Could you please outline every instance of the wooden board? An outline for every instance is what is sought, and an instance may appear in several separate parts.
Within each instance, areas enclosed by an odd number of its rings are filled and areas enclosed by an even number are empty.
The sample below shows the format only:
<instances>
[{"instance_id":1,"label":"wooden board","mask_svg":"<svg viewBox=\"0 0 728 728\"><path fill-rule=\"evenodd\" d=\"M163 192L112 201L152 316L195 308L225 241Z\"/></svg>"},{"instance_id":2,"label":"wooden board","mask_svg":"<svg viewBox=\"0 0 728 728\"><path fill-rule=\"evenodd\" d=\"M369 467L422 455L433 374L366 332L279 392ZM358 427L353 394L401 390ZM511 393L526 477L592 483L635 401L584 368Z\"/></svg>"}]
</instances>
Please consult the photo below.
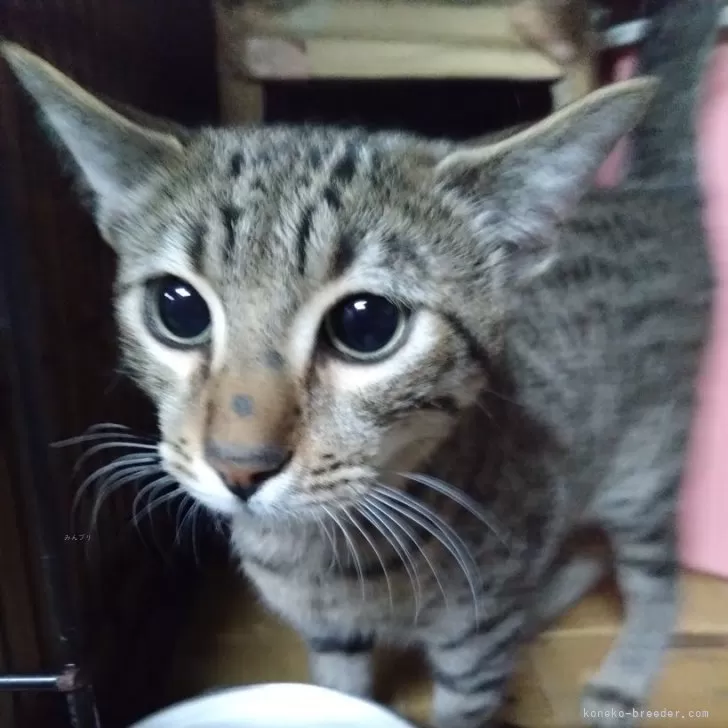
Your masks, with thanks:
<instances>
[{"instance_id":1,"label":"wooden board","mask_svg":"<svg viewBox=\"0 0 728 728\"><path fill-rule=\"evenodd\" d=\"M261 607L238 575L226 572L211 576L199 597L198 607L175 657L170 699L179 700L216 687L276 681L308 682L306 652L298 636ZM608 587L588 597L527 650L514 685L515 702L506 717L523 728L561 728L579 725L579 693L582 684L604 657L620 626L620 603L613 588ZM663 672L656 685L649 710L678 712L686 717L677 720L686 725L699 725L705 728L724 728L728 705L728 582L692 573L683 574L684 598L679 626ZM414 655L381 654L378 679L380 699L418 723L424 722L429 712L431 687L421 661ZM664 716L646 718L643 725L666 728L676 725L676 717Z\"/></svg>"},{"instance_id":2,"label":"wooden board","mask_svg":"<svg viewBox=\"0 0 728 728\"><path fill-rule=\"evenodd\" d=\"M523 44L512 27L508 15L509 3L497 2L471 6L454 6L435 3L358 0L312 0L289 12L267 12L254 3L232 4L219 0L215 5L221 71L227 82L246 77L259 80L314 78L492 78L555 79L561 75L558 66Z\"/></svg>"},{"instance_id":3,"label":"wooden board","mask_svg":"<svg viewBox=\"0 0 728 728\"><path fill-rule=\"evenodd\" d=\"M513 3L504 1L464 4L394 0L308 0L289 12L271 12L252 0L241 5L219 2L217 12L225 15L237 32L245 28L249 34L275 37L361 39L404 42L483 45L522 46L511 25L508 12Z\"/></svg>"}]
</instances>

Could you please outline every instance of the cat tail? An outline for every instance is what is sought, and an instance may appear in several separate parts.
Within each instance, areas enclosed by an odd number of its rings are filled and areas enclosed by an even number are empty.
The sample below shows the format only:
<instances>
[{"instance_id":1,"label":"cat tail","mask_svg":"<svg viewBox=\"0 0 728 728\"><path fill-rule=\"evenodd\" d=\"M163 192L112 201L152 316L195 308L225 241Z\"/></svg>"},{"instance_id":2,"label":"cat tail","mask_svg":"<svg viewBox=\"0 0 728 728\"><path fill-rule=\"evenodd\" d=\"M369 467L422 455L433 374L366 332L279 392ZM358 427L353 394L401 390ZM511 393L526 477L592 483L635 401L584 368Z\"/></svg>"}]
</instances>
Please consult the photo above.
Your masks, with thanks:
<instances>
[{"instance_id":1,"label":"cat tail","mask_svg":"<svg viewBox=\"0 0 728 728\"><path fill-rule=\"evenodd\" d=\"M626 180L652 186L674 186L697 187L698 179L696 120L705 69L713 48L725 0L644 0L643 5L647 11L648 31L638 55L639 74L657 77L659 84L654 99L646 115L633 134L630 166Z\"/></svg>"}]
</instances>

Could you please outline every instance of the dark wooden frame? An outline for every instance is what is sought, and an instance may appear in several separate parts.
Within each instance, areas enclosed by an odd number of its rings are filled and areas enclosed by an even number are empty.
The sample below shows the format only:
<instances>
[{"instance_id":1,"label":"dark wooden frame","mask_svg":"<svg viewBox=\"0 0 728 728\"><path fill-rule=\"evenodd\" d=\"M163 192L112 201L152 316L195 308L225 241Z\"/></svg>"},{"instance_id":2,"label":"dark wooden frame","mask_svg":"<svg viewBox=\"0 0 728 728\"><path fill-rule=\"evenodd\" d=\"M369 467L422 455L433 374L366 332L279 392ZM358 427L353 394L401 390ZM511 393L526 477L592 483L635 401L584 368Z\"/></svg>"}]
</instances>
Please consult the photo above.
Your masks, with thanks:
<instances>
[{"instance_id":1,"label":"dark wooden frame","mask_svg":"<svg viewBox=\"0 0 728 728\"><path fill-rule=\"evenodd\" d=\"M122 728L167 702L164 681L178 628L196 581L196 572L181 549L170 555L129 528L129 498L121 496L103 510L98 529L87 537L88 507L73 527L68 514L78 480L71 476L80 448L52 449L48 444L81 433L90 425L109 418L145 429L154 427L149 406L116 373L117 354L110 305L114 260L75 197L73 187L34 118L34 111L4 64L0 63L0 199L3 225L0 234L0 268L3 274L0 320L0 676L0 725L22 727ZM92 90L148 112L193 125L217 121L217 102L213 22L208 0L0 0L1 36L30 48ZM174 542L160 534L159 542Z\"/></svg>"}]
</instances>

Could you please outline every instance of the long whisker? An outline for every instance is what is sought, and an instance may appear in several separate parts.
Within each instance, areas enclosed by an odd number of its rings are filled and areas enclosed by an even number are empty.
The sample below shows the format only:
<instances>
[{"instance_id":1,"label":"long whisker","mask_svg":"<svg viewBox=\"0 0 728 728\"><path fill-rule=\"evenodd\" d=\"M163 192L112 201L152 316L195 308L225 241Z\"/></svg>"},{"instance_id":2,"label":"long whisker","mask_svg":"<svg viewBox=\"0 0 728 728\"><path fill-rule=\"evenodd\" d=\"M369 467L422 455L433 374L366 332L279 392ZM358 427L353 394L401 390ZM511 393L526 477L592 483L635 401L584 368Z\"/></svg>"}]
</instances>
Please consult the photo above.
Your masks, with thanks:
<instances>
[{"instance_id":1,"label":"long whisker","mask_svg":"<svg viewBox=\"0 0 728 728\"><path fill-rule=\"evenodd\" d=\"M119 478L117 473L115 477L115 484L111 485L104 483L100 489L93 505L90 522L90 532L93 533L96 529L99 515L104 502L108 500L111 496L127 483L137 481L142 478L151 474L148 467L142 466L133 466L125 470L123 477Z\"/></svg>"},{"instance_id":2,"label":"long whisker","mask_svg":"<svg viewBox=\"0 0 728 728\"><path fill-rule=\"evenodd\" d=\"M362 598L366 600L366 592L365 583L361 561L355 545L345 526L337 516L335 512L326 506L322 505L324 511L340 529L344 537L349 552L353 560L362 594Z\"/></svg>"},{"instance_id":3,"label":"long whisker","mask_svg":"<svg viewBox=\"0 0 728 728\"><path fill-rule=\"evenodd\" d=\"M129 431L130 429L128 426L117 423L109 422L103 422L101 423L97 423L89 427L88 430L90 432L107 429L110 430L122 430Z\"/></svg>"},{"instance_id":4,"label":"long whisker","mask_svg":"<svg viewBox=\"0 0 728 728\"><path fill-rule=\"evenodd\" d=\"M153 466L139 466L132 471L126 469L122 474L118 474L103 483L99 491L110 493L115 492L126 486L130 483L138 482L149 477L157 476L162 472L157 465Z\"/></svg>"},{"instance_id":5,"label":"long whisker","mask_svg":"<svg viewBox=\"0 0 728 728\"><path fill-rule=\"evenodd\" d=\"M145 507L138 515L138 519L140 520L151 513L160 506L169 503L176 498L185 496L184 495L180 488L176 488L168 493L163 494L149 502Z\"/></svg>"},{"instance_id":6,"label":"long whisker","mask_svg":"<svg viewBox=\"0 0 728 728\"><path fill-rule=\"evenodd\" d=\"M421 584L416 566L409 551L395 530L388 523L392 523L405 533L419 547L412 531L388 514L381 504L369 500L361 502L359 506L363 516L379 529L402 561L412 587L415 606L414 622L418 619L421 608L421 597L422 593ZM425 553L425 559L430 563ZM436 580L438 575L434 572Z\"/></svg>"},{"instance_id":7,"label":"long whisker","mask_svg":"<svg viewBox=\"0 0 728 728\"><path fill-rule=\"evenodd\" d=\"M432 531L432 526L421 521L416 515L413 519L411 514L403 508L401 504L390 502L371 493L371 498L376 500L376 506L382 516L386 516L404 532L415 546L426 562L434 578L443 597L446 609L449 609L449 600L448 595L440 578L439 571L414 533L397 515L413 522L442 543L442 538ZM460 559L456 560L460 566ZM369 504L374 507L375 503Z\"/></svg>"},{"instance_id":8,"label":"long whisker","mask_svg":"<svg viewBox=\"0 0 728 728\"><path fill-rule=\"evenodd\" d=\"M57 448L61 448L89 442L101 442L111 440L116 440L120 442L134 442L145 448L156 447L153 443L156 442L153 438L143 437L136 435L119 432L107 432L105 433L94 433L84 434L51 443L51 447Z\"/></svg>"},{"instance_id":9,"label":"long whisker","mask_svg":"<svg viewBox=\"0 0 728 728\"><path fill-rule=\"evenodd\" d=\"M518 407L521 407L520 403L519 403L514 399L507 396L495 390L486 387L483 391L489 396L493 396L505 402Z\"/></svg>"},{"instance_id":10,"label":"long whisker","mask_svg":"<svg viewBox=\"0 0 728 728\"><path fill-rule=\"evenodd\" d=\"M326 572L329 573L338 565L338 559L335 536L335 529L333 534L330 532L323 516L319 514L315 514L315 518L317 525L324 534L331 550L331 558Z\"/></svg>"},{"instance_id":11,"label":"long whisker","mask_svg":"<svg viewBox=\"0 0 728 728\"><path fill-rule=\"evenodd\" d=\"M142 539L144 539L141 529L141 518L137 508L146 496L149 507L148 511L150 531L154 545L159 553L164 555L164 550L161 544L155 527L156 525L152 513L155 499L166 492L170 486L177 487L177 480L172 476L163 472L151 482L142 487L137 494L132 505L131 512L131 522Z\"/></svg>"},{"instance_id":12,"label":"long whisker","mask_svg":"<svg viewBox=\"0 0 728 728\"><path fill-rule=\"evenodd\" d=\"M104 477L118 469L128 465L149 464L158 462L158 456L150 453L129 453L114 460L98 468L88 475L79 487L77 493L82 495L85 490L91 484L97 480Z\"/></svg>"},{"instance_id":13,"label":"long whisker","mask_svg":"<svg viewBox=\"0 0 728 728\"><path fill-rule=\"evenodd\" d=\"M439 515L427 506L408 494L385 485L379 484L377 490L377 494L396 501L400 504L409 508L426 519L441 531L442 535L447 537L449 545L456 551L461 550L467 554L468 559L473 567L477 570L477 563L472 556L467 545L448 523L442 519Z\"/></svg>"},{"instance_id":14,"label":"long whisker","mask_svg":"<svg viewBox=\"0 0 728 728\"><path fill-rule=\"evenodd\" d=\"M407 494L390 487L380 484L377 489L377 497L386 499L391 504L392 500L410 510L406 511L402 508L397 509L399 513L426 530L434 537L448 550L462 570L467 580L472 596L476 622L478 618L478 590L475 584L474 576L479 580L479 569L466 544L454 530L439 516L426 506Z\"/></svg>"},{"instance_id":15,"label":"long whisker","mask_svg":"<svg viewBox=\"0 0 728 728\"><path fill-rule=\"evenodd\" d=\"M478 409L482 411L489 420L494 421L496 420L493 414L486 406L482 401L478 400L475 404Z\"/></svg>"},{"instance_id":16,"label":"long whisker","mask_svg":"<svg viewBox=\"0 0 728 728\"><path fill-rule=\"evenodd\" d=\"M131 428L125 425L114 423L97 423L87 428L86 432L91 433L103 432L107 431L112 432L119 432L132 433ZM151 434L138 433L134 435L145 439L157 441L159 437Z\"/></svg>"},{"instance_id":17,"label":"long whisker","mask_svg":"<svg viewBox=\"0 0 728 728\"><path fill-rule=\"evenodd\" d=\"M174 544L181 545L181 528L189 512L189 508L183 517L182 513L183 509L190 501L193 505L194 503L189 495L185 494L184 497L178 505L177 512Z\"/></svg>"},{"instance_id":18,"label":"long whisker","mask_svg":"<svg viewBox=\"0 0 728 728\"><path fill-rule=\"evenodd\" d=\"M135 454L133 453L117 459L111 463L99 468L89 475L82 483L77 490L71 505L71 511L72 521L75 517L75 514L82 499L91 485L98 480L118 471L118 473L125 472L131 467L154 465L157 461L157 457L145 454Z\"/></svg>"},{"instance_id":19,"label":"long whisker","mask_svg":"<svg viewBox=\"0 0 728 728\"><path fill-rule=\"evenodd\" d=\"M132 518L132 522L138 530L139 526L139 520L137 511L143 500L148 497L153 498L155 491L160 490L167 486L175 483L175 480L172 476L163 474L157 479L145 485L139 490L134 499L131 508Z\"/></svg>"},{"instance_id":20,"label":"long whisker","mask_svg":"<svg viewBox=\"0 0 728 728\"><path fill-rule=\"evenodd\" d=\"M116 492L117 488L102 488L97 491L91 510L91 515L89 519L89 533L95 533L97 529L99 517L103 504ZM124 479L122 479L122 484L128 480L134 481L144 475L144 468L139 466L134 466L126 470Z\"/></svg>"},{"instance_id":21,"label":"long whisker","mask_svg":"<svg viewBox=\"0 0 728 728\"><path fill-rule=\"evenodd\" d=\"M373 551L381 566L387 587L388 591L388 597L390 605L390 609L393 614L394 611L394 600L391 581L386 565L381 553L374 540L367 534L365 529L358 523L355 517L348 510L344 510L344 513L357 529ZM373 524L379 534L381 533L374 523Z\"/></svg>"},{"instance_id":22,"label":"long whisker","mask_svg":"<svg viewBox=\"0 0 728 728\"><path fill-rule=\"evenodd\" d=\"M396 532L387 522L385 516L377 504L361 501L359 505L360 513L385 539L395 552L405 568L412 589L414 601L414 622L416 623L421 610L421 586L416 567L413 563L411 556Z\"/></svg>"},{"instance_id":23,"label":"long whisker","mask_svg":"<svg viewBox=\"0 0 728 728\"><path fill-rule=\"evenodd\" d=\"M400 476L430 488L435 491L444 495L465 509L484 524L501 542L505 546L510 549L510 544L493 522L489 514L478 504L470 497L440 479L427 475L415 473L399 473Z\"/></svg>"},{"instance_id":24,"label":"long whisker","mask_svg":"<svg viewBox=\"0 0 728 728\"><path fill-rule=\"evenodd\" d=\"M175 542L176 543L181 545L181 538L187 523L194 524L193 516L198 504L194 499L189 498L189 506L186 512L179 522ZM196 557L195 540L194 528L191 533L192 539L193 557Z\"/></svg>"},{"instance_id":25,"label":"long whisker","mask_svg":"<svg viewBox=\"0 0 728 728\"><path fill-rule=\"evenodd\" d=\"M141 445L138 443L115 442L108 442L96 445L88 450L84 455L80 457L74 468L72 475L75 477L81 469L84 463L90 458L102 451L110 449L130 449L138 451L148 450L149 451L156 451L158 446ZM149 457L149 452L145 454Z\"/></svg>"},{"instance_id":26,"label":"long whisker","mask_svg":"<svg viewBox=\"0 0 728 728\"><path fill-rule=\"evenodd\" d=\"M101 488L109 488L114 487L117 482L121 479L126 480L123 470L122 468L118 472L103 480L101 484ZM161 470L160 461L158 457L154 457L151 461L144 461L151 463L148 467L150 475L156 471Z\"/></svg>"}]
</instances>

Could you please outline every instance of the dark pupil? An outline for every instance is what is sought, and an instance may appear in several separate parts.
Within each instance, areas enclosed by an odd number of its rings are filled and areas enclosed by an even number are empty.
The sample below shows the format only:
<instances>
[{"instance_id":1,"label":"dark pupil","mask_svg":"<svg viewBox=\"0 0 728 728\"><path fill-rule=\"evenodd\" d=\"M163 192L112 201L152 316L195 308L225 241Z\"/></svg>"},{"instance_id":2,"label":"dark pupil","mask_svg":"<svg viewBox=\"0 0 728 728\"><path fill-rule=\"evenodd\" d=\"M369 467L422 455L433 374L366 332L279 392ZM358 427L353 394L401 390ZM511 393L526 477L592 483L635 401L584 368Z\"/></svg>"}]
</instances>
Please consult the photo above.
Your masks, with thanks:
<instances>
[{"instance_id":1,"label":"dark pupil","mask_svg":"<svg viewBox=\"0 0 728 728\"><path fill-rule=\"evenodd\" d=\"M204 333L210 324L210 314L207 305L202 297L196 290L182 280L172 277L167 277L160 282L158 297L158 308L160 321L168 332L179 339L193 339Z\"/></svg>"},{"instance_id":2,"label":"dark pupil","mask_svg":"<svg viewBox=\"0 0 728 728\"><path fill-rule=\"evenodd\" d=\"M345 300L334 309L330 315L331 332L336 339L347 348L360 353L369 354L377 352L389 343L397 331L400 313L397 307L385 298L371 295L358 295Z\"/></svg>"}]
</instances>

